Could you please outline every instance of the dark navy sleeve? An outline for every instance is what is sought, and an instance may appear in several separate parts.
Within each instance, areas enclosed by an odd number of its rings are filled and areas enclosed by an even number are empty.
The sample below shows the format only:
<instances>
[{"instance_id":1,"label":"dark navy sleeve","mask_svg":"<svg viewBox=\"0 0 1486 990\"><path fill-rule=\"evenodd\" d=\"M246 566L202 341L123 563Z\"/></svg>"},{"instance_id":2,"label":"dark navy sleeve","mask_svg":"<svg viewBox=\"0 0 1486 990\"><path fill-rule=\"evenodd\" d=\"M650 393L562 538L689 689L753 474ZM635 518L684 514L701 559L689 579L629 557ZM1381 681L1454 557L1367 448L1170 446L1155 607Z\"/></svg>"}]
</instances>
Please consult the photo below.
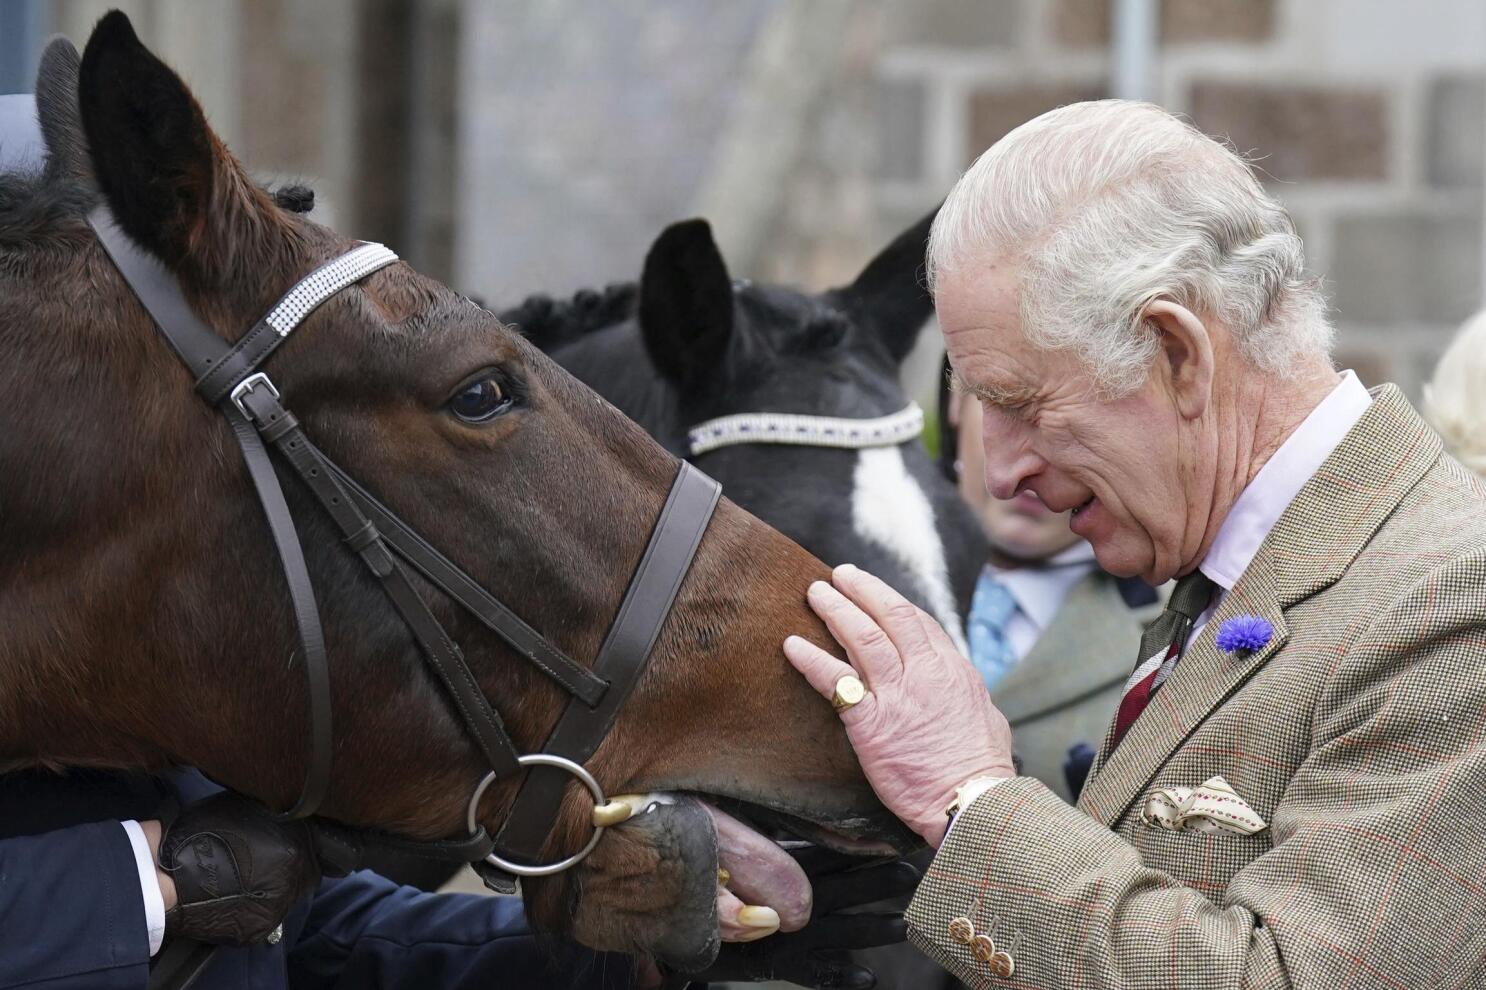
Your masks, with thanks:
<instances>
[{"instance_id":1,"label":"dark navy sleeve","mask_svg":"<svg viewBox=\"0 0 1486 990\"><path fill-rule=\"evenodd\" d=\"M352 988L435 988L449 990L627 990L632 983L633 961L627 955L598 953L531 932L518 899L461 894L429 894L395 884L372 873L360 872L322 883L289 957L290 985L297 990L348 990Z\"/></svg>"},{"instance_id":2,"label":"dark navy sleeve","mask_svg":"<svg viewBox=\"0 0 1486 990\"><path fill-rule=\"evenodd\" d=\"M148 939L140 881L129 839L118 821L102 821L35 835L0 839L0 989L43 987L48 990L140 990L148 979Z\"/></svg>"}]
</instances>

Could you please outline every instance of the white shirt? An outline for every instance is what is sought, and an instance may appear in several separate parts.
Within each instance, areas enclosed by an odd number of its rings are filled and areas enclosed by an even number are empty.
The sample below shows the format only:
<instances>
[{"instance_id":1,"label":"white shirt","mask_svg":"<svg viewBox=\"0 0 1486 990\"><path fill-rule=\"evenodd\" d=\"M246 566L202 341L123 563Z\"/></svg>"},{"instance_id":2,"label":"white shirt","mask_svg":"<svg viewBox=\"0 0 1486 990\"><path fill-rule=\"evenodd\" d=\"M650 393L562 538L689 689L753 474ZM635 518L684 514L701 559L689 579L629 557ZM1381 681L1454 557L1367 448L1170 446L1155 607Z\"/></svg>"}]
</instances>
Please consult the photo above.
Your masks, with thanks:
<instances>
[{"instance_id":1,"label":"white shirt","mask_svg":"<svg viewBox=\"0 0 1486 990\"><path fill-rule=\"evenodd\" d=\"M1199 634L1250 563L1282 514L1371 405L1372 397L1351 370L1343 372L1341 382L1317 406L1265 464L1235 502L1216 535L1199 569L1219 586L1220 592L1194 625L1188 644Z\"/></svg>"},{"instance_id":2,"label":"white shirt","mask_svg":"<svg viewBox=\"0 0 1486 990\"><path fill-rule=\"evenodd\" d=\"M1092 546L1082 540L1036 567L1003 569L987 563L986 568L1007 589L1016 606L1003 631L1018 661L1025 659L1057 613L1072 587L1094 570L1096 564Z\"/></svg>"},{"instance_id":3,"label":"white shirt","mask_svg":"<svg viewBox=\"0 0 1486 990\"><path fill-rule=\"evenodd\" d=\"M133 819L120 822L129 839L133 851L142 891L148 935L149 955L153 957L160 949L165 931L165 913L163 897L156 874L155 865L145 836L139 823Z\"/></svg>"}]
</instances>

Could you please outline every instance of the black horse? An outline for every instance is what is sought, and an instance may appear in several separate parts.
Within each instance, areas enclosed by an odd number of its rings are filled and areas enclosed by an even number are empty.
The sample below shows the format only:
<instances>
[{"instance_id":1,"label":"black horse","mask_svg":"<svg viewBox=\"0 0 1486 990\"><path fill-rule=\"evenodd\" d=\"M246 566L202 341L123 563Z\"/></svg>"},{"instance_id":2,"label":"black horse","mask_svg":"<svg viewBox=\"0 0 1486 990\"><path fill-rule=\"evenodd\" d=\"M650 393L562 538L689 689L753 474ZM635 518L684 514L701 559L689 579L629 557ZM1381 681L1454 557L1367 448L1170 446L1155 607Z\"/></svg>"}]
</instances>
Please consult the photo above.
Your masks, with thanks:
<instances>
[{"instance_id":1,"label":"black horse","mask_svg":"<svg viewBox=\"0 0 1486 990\"><path fill-rule=\"evenodd\" d=\"M578 294L563 303L537 295L499 316L651 433L672 453L689 458L722 483L727 495L828 563L852 562L880 576L937 618L963 648L962 623L987 549L979 524L917 437L901 442L845 448L798 443L737 442L697 454L696 425L743 413L779 413L862 421L903 413L895 428L913 420L899 380L900 366L932 313L932 300L922 285L921 270L932 213L893 241L847 286L818 294L731 279L706 221L692 219L669 226L647 254L641 281ZM765 424L743 422L730 431L736 441Z\"/></svg>"}]
</instances>

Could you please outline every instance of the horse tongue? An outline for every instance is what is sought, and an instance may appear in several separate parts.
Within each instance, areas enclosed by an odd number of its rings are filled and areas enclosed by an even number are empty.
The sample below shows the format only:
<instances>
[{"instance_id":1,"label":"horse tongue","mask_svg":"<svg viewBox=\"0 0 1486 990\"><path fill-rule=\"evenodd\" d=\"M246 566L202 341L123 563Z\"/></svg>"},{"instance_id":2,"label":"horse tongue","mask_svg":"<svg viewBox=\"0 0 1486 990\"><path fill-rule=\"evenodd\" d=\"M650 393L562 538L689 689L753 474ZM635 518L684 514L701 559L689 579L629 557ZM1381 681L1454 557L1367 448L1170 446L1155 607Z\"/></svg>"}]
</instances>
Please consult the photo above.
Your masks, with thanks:
<instances>
[{"instance_id":1,"label":"horse tongue","mask_svg":"<svg viewBox=\"0 0 1486 990\"><path fill-rule=\"evenodd\" d=\"M773 908L779 914L781 931L796 931L808 922L812 906L812 891L808 878L797 862L778 845L748 826L707 803L701 803L714 820L717 836L719 866L730 874L728 889L746 904Z\"/></svg>"}]
</instances>

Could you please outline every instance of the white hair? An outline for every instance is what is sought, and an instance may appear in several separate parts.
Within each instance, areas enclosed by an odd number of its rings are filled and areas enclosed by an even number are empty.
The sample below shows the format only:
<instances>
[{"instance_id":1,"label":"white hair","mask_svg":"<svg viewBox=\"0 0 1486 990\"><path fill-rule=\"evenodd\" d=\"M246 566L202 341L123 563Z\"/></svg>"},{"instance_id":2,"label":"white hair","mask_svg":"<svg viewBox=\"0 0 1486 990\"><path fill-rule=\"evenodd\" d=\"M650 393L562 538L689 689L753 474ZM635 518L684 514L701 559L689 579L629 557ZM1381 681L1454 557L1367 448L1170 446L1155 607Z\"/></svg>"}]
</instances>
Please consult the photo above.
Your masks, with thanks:
<instances>
[{"instance_id":1,"label":"white hair","mask_svg":"<svg viewBox=\"0 0 1486 990\"><path fill-rule=\"evenodd\" d=\"M1070 105L1044 114L1018 127L984 153L955 185L933 224L927 253L930 285L963 264L1005 258L1018 264L1022 331L1038 346L1073 350L1109 394L1126 394L1143 385L1158 351L1158 336L1143 314L1149 303L1165 297L1231 330L1244 359L1265 372L1288 378L1329 359L1333 331L1319 283L1305 274L1302 243L1286 210L1265 192L1241 157L1169 113L1151 104L1109 100Z\"/></svg>"},{"instance_id":2,"label":"white hair","mask_svg":"<svg viewBox=\"0 0 1486 990\"><path fill-rule=\"evenodd\" d=\"M1426 418L1443 439L1450 452L1466 466L1486 478L1486 310L1466 321L1440 359L1429 382L1425 385L1423 411Z\"/></svg>"}]
</instances>

